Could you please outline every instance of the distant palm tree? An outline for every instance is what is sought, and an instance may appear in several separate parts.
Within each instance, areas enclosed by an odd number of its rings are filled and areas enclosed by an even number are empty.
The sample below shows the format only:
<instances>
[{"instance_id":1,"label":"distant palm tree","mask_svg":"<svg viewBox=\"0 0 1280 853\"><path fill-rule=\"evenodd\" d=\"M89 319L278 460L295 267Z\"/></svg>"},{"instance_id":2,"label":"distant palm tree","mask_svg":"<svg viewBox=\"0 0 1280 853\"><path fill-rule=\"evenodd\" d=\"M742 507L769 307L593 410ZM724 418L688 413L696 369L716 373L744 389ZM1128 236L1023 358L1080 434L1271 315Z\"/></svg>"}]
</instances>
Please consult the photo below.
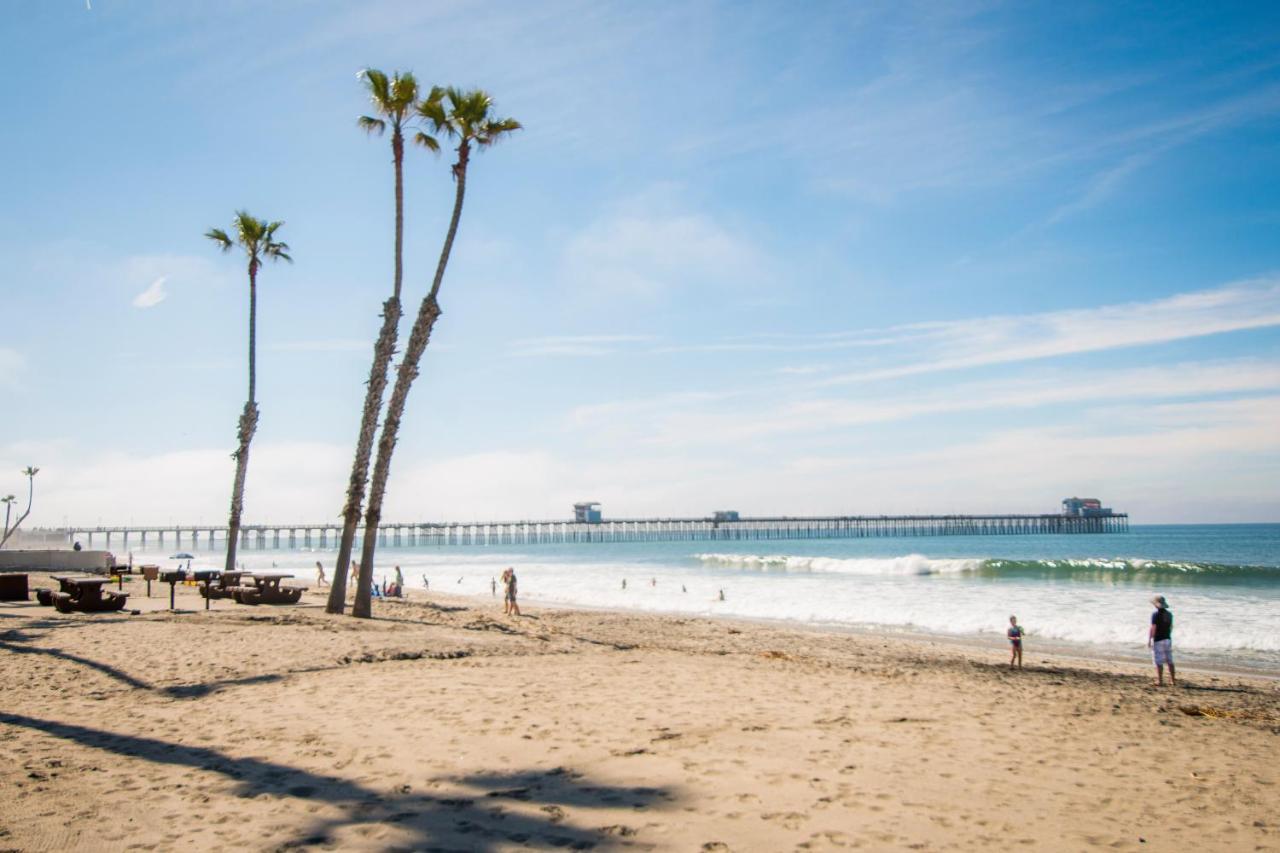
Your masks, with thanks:
<instances>
[{"instance_id":1,"label":"distant palm tree","mask_svg":"<svg viewBox=\"0 0 1280 853\"><path fill-rule=\"evenodd\" d=\"M256 430L259 413L256 401L256 284L257 274L264 260L284 260L292 263L288 245L275 239L275 233L284 223L280 221L270 222L257 219L245 211L237 211L233 221L234 239L221 229L211 228L204 236L214 241L225 253L237 244L243 249L248 259L249 293L249 339L248 362L249 375L248 398L238 424L238 449L231 455L237 462L231 502L225 570L233 572L240 529L245 481L249 456L250 443Z\"/></svg>"},{"instance_id":2,"label":"distant palm tree","mask_svg":"<svg viewBox=\"0 0 1280 853\"><path fill-rule=\"evenodd\" d=\"M367 132L381 134L390 126L395 182L395 228L393 293L383 306L383 323L375 345L358 438L343 511L344 524L339 546L334 578L327 605L327 612L338 614L344 611L348 571L355 533L359 523L378 418L388 378L389 367L395 351L399 321L402 315L400 304L402 277L403 215L403 180L404 132L415 119L419 85L412 74L396 72L390 77L377 69L365 69L360 75L368 90L376 116L360 116L357 124ZM419 132L417 140L433 150L439 150L435 139Z\"/></svg>"},{"instance_id":3,"label":"distant palm tree","mask_svg":"<svg viewBox=\"0 0 1280 853\"><path fill-rule=\"evenodd\" d=\"M473 147L486 149L522 126L514 119L492 117L492 98L482 90L462 91L458 89L433 87L429 95L418 107L418 114L438 136L457 141L457 158L451 169L456 185L454 208L430 291L423 300L411 332L403 359L397 370L397 377L380 437L365 516L365 530L356 596L352 612L354 616L365 618L371 615L371 590L377 534L391 461L410 387L417 376L420 359L428 344L433 327L441 312L437 299L458 227L464 199L468 166Z\"/></svg>"},{"instance_id":4,"label":"distant palm tree","mask_svg":"<svg viewBox=\"0 0 1280 853\"><path fill-rule=\"evenodd\" d=\"M40 469L29 465L21 472L29 479L29 486L28 503L26 509L13 525L9 524L11 510L16 500L15 495L8 495L0 499L0 503L5 504L5 519L3 529L0 533L0 547L2 547L15 532L30 513L33 501L34 478Z\"/></svg>"}]
</instances>

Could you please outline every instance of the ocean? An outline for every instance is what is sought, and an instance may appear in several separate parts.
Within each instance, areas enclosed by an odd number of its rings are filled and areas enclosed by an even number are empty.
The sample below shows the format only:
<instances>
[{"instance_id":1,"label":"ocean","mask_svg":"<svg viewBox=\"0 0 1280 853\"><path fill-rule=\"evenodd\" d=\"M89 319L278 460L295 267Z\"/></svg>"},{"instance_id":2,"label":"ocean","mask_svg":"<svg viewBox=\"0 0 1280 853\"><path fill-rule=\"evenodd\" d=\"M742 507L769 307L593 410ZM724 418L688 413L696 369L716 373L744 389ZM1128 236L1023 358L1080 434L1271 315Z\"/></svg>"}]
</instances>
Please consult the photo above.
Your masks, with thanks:
<instances>
[{"instance_id":1,"label":"ocean","mask_svg":"<svg viewBox=\"0 0 1280 853\"><path fill-rule=\"evenodd\" d=\"M521 599L555 605L765 620L831 629L932 634L961 639L1001 639L1012 614L1026 630L1029 662L1038 643L1090 656L1143 657L1153 594L1165 595L1175 616L1174 645L1184 663L1237 666L1280 674L1280 524L1133 526L1128 534L890 538L748 542L688 542L379 548L377 578L388 577L399 564L408 586L491 600L492 582L507 565L516 568ZM247 568L288 570L304 578L314 578L317 559L332 576L334 549L239 551ZM168 554L134 552L134 561L174 565ZM216 554L196 552L195 567L221 567Z\"/></svg>"}]
</instances>

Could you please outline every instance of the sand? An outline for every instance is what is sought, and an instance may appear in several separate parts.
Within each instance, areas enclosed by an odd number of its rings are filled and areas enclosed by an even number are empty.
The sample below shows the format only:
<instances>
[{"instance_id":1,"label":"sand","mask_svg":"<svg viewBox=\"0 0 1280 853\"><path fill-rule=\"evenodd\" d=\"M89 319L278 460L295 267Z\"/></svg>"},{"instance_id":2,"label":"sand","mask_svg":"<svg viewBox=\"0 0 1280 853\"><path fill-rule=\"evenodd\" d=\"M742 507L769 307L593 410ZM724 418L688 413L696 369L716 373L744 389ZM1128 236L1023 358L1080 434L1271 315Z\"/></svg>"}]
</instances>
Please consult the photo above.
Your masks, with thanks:
<instances>
[{"instance_id":1,"label":"sand","mask_svg":"<svg viewBox=\"0 0 1280 853\"><path fill-rule=\"evenodd\" d=\"M644 849L669 850L984 849L1031 844L1040 849L1241 850L1280 849L1280 687L1271 681L1226 674L1188 673L1178 690L1155 690L1146 667L1048 657L1029 644L1025 671L1009 672L1003 647L967 648L927 640L825 633L715 620L526 608L524 619L505 619L498 604L433 595L377 605L374 621L326 616L315 593L293 608L245 607L223 602L207 613L190 587L179 588L180 614L167 613L167 586L146 601L139 581L128 584L141 615L61 615L33 603L0 603L0 850L295 849L387 850Z\"/></svg>"}]
</instances>

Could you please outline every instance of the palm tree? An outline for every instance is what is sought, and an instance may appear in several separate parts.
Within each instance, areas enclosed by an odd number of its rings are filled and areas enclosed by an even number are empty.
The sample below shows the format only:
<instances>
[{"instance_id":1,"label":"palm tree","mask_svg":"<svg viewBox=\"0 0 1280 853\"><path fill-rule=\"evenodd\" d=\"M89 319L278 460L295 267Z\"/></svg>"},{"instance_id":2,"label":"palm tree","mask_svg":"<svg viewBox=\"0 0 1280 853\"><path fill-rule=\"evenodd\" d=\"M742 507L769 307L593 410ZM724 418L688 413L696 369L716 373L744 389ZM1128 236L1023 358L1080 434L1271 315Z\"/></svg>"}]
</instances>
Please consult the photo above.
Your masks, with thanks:
<instances>
[{"instance_id":1,"label":"palm tree","mask_svg":"<svg viewBox=\"0 0 1280 853\"><path fill-rule=\"evenodd\" d=\"M457 158L451 169L456 186L453 211L430 291L423 300L411 331L404 356L397 370L397 377L380 437L365 516L365 530L356 596L352 612L354 616L365 618L371 615L371 590L377 534L391 461L410 387L417 376L420 359L428 344L433 327L440 314L438 295L457 230L464 200L467 172L473 147L484 150L522 126L514 119L492 117L492 98L481 89L467 90L434 88L418 108L418 114L437 135L457 141Z\"/></svg>"},{"instance_id":2,"label":"palm tree","mask_svg":"<svg viewBox=\"0 0 1280 853\"><path fill-rule=\"evenodd\" d=\"M255 432L259 415L255 394L256 376L256 276L264 260L284 260L292 263L288 245L275 239L275 233L284 223L280 221L268 222L254 217L244 210L236 212L233 222L234 238L221 229L212 228L204 235L212 240L226 253L236 244L243 249L248 259L249 293L249 339L248 362L249 377L248 398L238 424L238 449L231 455L237 462L231 502L225 571L233 571L240 528L244 488L249 456L250 443Z\"/></svg>"},{"instance_id":3,"label":"palm tree","mask_svg":"<svg viewBox=\"0 0 1280 853\"><path fill-rule=\"evenodd\" d=\"M383 322L375 345L355 454L342 515L344 522L327 609L329 613L341 614L344 610L348 570L356 530L359 523L377 424L397 339L398 324L402 315L400 299L402 281L404 132L415 119L415 109L418 98L418 83L412 74L396 72L390 77L377 69L365 69L360 76L367 87L376 116L360 116L357 124L367 132L382 135L390 125L395 182L395 229L393 293L383 306ZM435 139L420 132L417 140L433 150L438 150Z\"/></svg>"},{"instance_id":4,"label":"palm tree","mask_svg":"<svg viewBox=\"0 0 1280 853\"><path fill-rule=\"evenodd\" d=\"M26 509L13 525L9 524L11 510L16 500L15 495L8 495L0 500L5 506L5 520L3 529L0 533L0 548L4 545L30 513L33 501L34 477L40 469L30 465L21 472L29 479L28 503Z\"/></svg>"}]
</instances>

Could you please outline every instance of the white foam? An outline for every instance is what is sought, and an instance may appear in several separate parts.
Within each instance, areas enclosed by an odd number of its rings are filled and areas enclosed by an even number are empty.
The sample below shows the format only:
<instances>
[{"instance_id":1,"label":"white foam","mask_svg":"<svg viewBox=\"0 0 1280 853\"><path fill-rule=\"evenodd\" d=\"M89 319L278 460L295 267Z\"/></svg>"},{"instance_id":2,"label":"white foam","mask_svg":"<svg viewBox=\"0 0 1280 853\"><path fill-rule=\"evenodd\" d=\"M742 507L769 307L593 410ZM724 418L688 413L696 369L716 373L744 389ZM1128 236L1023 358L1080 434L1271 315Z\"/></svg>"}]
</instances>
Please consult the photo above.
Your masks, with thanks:
<instances>
[{"instance_id":1,"label":"white foam","mask_svg":"<svg viewBox=\"0 0 1280 853\"><path fill-rule=\"evenodd\" d=\"M963 558L950 559L930 558L917 554L888 558L840 558L809 556L768 555L764 556L736 554L711 553L696 555L704 564L765 570L776 570L857 575L927 575L956 573L974 571L982 566L984 560Z\"/></svg>"},{"instance_id":2,"label":"white foam","mask_svg":"<svg viewBox=\"0 0 1280 853\"><path fill-rule=\"evenodd\" d=\"M421 589L427 577L431 590L474 597L478 603L496 603L494 581L508 565L516 567L523 597L548 603L624 610L770 619L834 626L875 626L959 635L1003 637L1009 614L1017 614L1033 650L1037 638L1084 643L1144 654L1152 593L1169 593L1175 614L1174 648L1208 653L1280 655L1280 591L1215 587L1160 589L1134 579L1129 583L1063 582L979 572L983 559L929 558L916 554L882 558L844 558L804 555L707 554L651 556L640 548L623 551L574 545L564 549L380 549L375 579L383 580L400 564L407 585ZM279 568L307 580L315 578L314 562L320 558L332 578L333 552L285 551L240 551L240 557L251 570ZM219 568L222 555L198 554L197 567ZM175 565L162 554L135 554L135 561ZM1059 565L1114 562L1058 559Z\"/></svg>"}]
</instances>

